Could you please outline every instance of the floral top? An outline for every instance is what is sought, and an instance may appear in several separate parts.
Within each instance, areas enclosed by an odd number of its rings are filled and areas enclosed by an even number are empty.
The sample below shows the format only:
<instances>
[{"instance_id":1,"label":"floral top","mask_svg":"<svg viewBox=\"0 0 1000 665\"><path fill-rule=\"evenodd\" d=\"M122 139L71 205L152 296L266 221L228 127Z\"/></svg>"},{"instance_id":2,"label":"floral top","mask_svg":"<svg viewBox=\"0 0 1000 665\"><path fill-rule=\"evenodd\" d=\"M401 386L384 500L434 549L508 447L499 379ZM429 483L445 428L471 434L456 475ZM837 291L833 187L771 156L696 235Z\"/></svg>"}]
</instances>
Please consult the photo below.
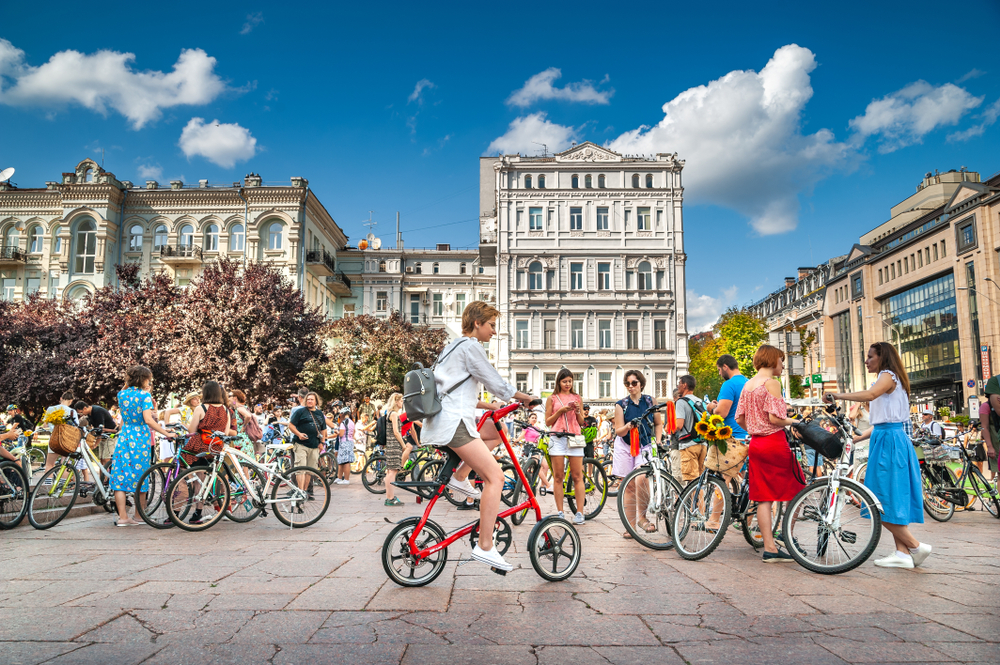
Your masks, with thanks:
<instances>
[{"instance_id":1,"label":"floral top","mask_svg":"<svg viewBox=\"0 0 1000 665\"><path fill-rule=\"evenodd\" d=\"M744 390L739 400L735 416L737 419L742 415L745 419L746 425L745 429L751 436L766 436L783 430L783 426L771 424L768 414L773 414L777 417L783 419L787 418L787 407L782 397L773 395L767 390L766 384L762 384L750 392Z\"/></svg>"}]
</instances>

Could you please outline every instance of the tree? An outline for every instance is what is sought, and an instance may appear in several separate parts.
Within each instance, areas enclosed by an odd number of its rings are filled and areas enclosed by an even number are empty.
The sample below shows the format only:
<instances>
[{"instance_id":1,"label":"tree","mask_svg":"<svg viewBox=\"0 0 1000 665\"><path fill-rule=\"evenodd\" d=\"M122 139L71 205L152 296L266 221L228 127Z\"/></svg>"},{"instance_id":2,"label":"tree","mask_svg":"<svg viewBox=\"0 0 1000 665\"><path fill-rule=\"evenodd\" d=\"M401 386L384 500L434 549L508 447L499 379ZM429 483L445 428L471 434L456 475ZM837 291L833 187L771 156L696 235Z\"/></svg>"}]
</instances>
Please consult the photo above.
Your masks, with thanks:
<instances>
[{"instance_id":1,"label":"tree","mask_svg":"<svg viewBox=\"0 0 1000 665\"><path fill-rule=\"evenodd\" d=\"M344 318L330 324L325 331L330 347L327 359L309 362L302 376L307 385L326 398L353 399L369 396L385 400L392 392L401 392L404 375L414 362L420 362L425 366L431 366L447 342L447 333L443 330L412 324L396 310L385 319L368 315Z\"/></svg>"},{"instance_id":2,"label":"tree","mask_svg":"<svg viewBox=\"0 0 1000 665\"><path fill-rule=\"evenodd\" d=\"M740 308L732 307L723 313L713 330L716 337L720 340L722 353L730 354L737 360L741 373L748 377L754 376L756 372L752 362L753 356L767 338L767 327L765 321L752 313L748 308Z\"/></svg>"},{"instance_id":3,"label":"tree","mask_svg":"<svg viewBox=\"0 0 1000 665\"><path fill-rule=\"evenodd\" d=\"M723 380L717 370L717 360L723 354L720 341L710 333L701 340L689 339L689 355L690 359L689 372L696 380L696 393L700 395L707 394L711 397L716 397L720 391Z\"/></svg>"}]
</instances>

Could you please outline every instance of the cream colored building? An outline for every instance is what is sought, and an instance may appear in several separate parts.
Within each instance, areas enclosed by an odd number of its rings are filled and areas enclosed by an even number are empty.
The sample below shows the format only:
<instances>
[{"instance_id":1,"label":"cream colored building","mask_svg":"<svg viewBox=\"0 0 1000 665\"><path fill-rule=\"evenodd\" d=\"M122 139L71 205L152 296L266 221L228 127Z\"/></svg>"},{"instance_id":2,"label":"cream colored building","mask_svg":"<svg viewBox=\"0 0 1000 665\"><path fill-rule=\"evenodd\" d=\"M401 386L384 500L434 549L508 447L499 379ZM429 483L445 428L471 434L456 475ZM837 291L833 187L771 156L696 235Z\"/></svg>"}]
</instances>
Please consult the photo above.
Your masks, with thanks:
<instances>
[{"instance_id":1,"label":"cream colored building","mask_svg":"<svg viewBox=\"0 0 1000 665\"><path fill-rule=\"evenodd\" d=\"M77 299L115 281L115 264L138 263L142 274L165 272L183 286L201 272L203 265L220 257L269 261L279 266L304 294L307 301L332 317L337 297L350 294L350 285L337 267L337 254L348 239L302 178L292 178L288 185L265 185L257 173L229 185L210 185L206 179L194 185L172 180L167 187L151 180L140 186L116 178L91 159L85 159L58 181L47 182L45 188L20 189L0 182L0 297L17 301L38 290L45 296Z\"/></svg>"}]
</instances>

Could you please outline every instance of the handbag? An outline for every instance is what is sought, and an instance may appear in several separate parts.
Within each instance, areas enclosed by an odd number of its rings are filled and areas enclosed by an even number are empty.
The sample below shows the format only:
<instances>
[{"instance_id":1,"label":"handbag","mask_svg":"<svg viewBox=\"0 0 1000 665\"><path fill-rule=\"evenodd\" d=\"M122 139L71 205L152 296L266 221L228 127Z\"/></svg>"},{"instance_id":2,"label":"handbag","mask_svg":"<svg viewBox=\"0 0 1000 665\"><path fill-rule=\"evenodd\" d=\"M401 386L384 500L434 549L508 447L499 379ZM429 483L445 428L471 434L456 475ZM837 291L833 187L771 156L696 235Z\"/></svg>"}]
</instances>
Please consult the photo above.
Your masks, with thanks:
<instances>
[{"instance_id":1,"label":"handbag","mask_svg":"<svg viewBox=\"0 0 1000 665\"><path fill-rule=\"evenodd\" d=\"M254 415L251 412L251 415L244 419L244 432L251 441L255 443L261 441L263 434L261 428Z\"/></svg>"},{"instance_id":2,"label":"handbag","mask_svg":"<svg viewBox=\"0 0 1000 665\"><path fill-rule=\"evenodd\" d=\"M826 459L834 460L839 459L843 452L844 442L839 435L828 431L814 421L803 421L793 425L805 444L816 451Z\"/></svg>"}]
</instances>

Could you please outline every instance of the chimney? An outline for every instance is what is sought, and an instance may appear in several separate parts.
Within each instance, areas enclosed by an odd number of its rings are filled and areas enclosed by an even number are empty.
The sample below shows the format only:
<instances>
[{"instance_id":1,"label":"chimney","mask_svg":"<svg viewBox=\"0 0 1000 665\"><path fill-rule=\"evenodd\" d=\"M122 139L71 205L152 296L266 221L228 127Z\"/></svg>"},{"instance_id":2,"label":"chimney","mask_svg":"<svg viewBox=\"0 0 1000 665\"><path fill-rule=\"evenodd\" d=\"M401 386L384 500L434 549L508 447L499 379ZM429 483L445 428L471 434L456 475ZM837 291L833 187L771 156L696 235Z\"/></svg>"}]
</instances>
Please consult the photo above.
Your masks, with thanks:
<instances>
[{"instance_id":1,"label":"chimney","mask_svg":"<svg viewBox=\"0 0 1000 665\"><path fill-rule=\"evenodd\" d=\"M793 287L796 283L796 279L793 277L786 277L785 280L785 284L786 288L789 288Z\"/></svg>"},{"instance_id":2,"label":"chimney","mask_svg":"<svg viewBox=\"0 0 1000 665\"><path fill-rule=\"evenodd\" d=\"M802 280L809 276L809 274L815 269L810 267L798 267L798 281Z\"/></svg>"}]
</instances>

